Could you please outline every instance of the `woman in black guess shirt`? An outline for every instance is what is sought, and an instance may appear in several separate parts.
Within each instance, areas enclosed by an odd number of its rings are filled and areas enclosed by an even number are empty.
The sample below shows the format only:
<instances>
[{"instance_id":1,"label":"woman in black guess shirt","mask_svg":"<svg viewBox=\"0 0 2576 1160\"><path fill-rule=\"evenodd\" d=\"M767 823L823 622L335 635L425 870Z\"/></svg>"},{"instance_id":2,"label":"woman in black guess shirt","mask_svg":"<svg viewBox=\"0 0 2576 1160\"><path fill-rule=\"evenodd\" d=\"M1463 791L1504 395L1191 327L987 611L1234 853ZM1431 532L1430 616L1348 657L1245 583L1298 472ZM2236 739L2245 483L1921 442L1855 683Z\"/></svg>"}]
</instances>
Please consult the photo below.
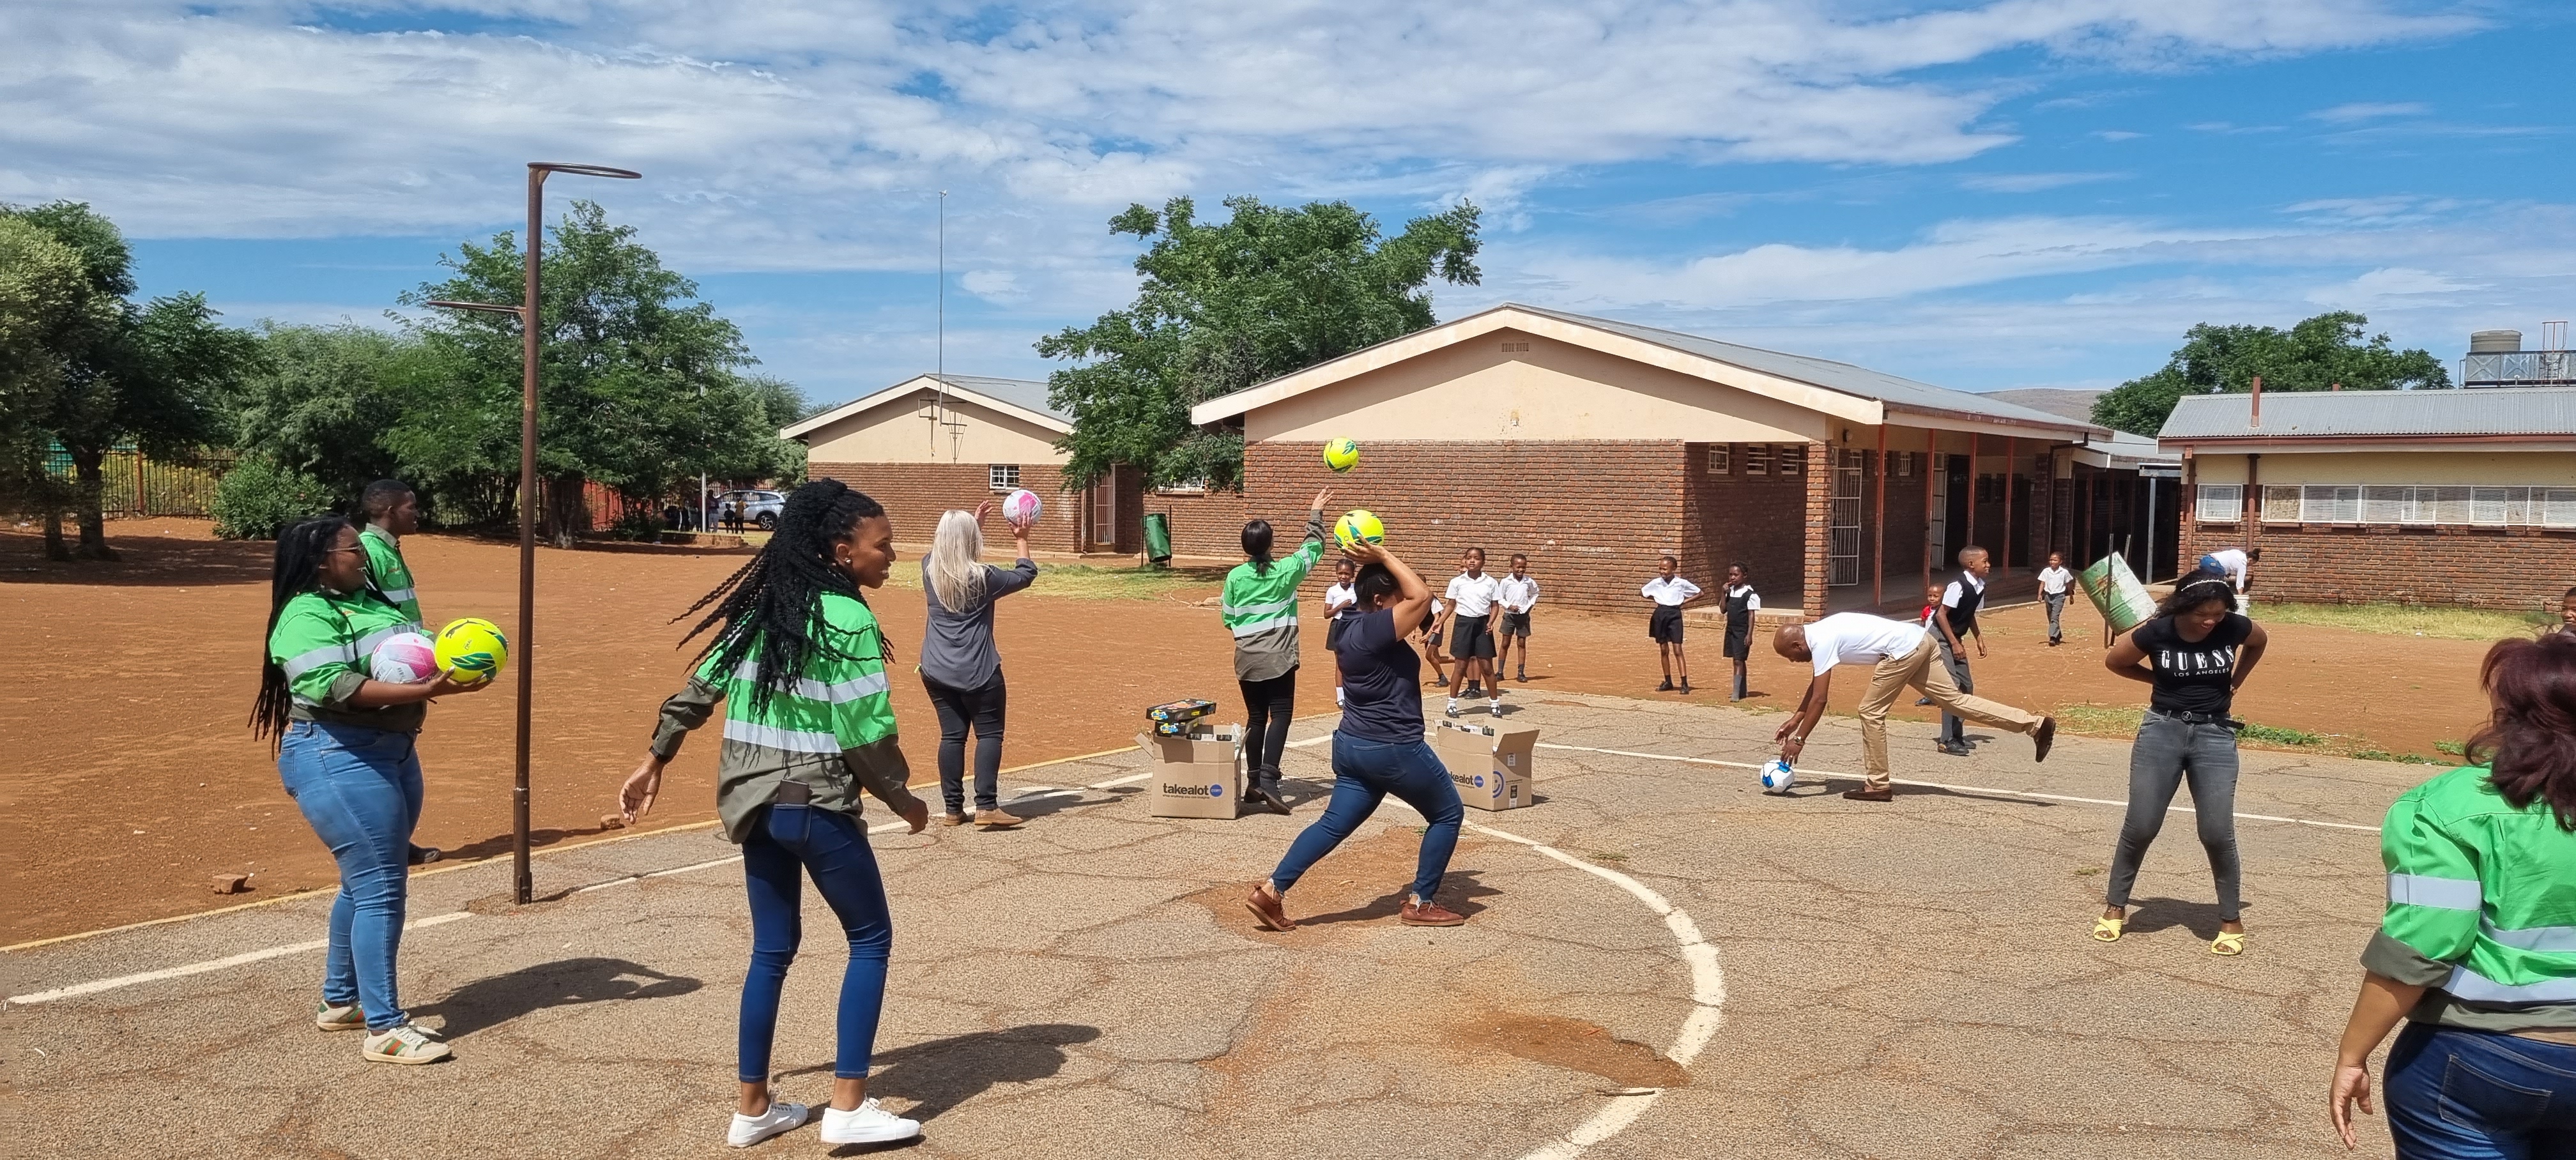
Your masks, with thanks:
<instances>
[{"instance_id":1,"label":"woman in black guess shirt","mask_svg":"<svg viewBox=\"0 0 2576 1160\"><path fill-rule=\"evenodd\" d=\"M2106 943L2121 938L2130 893L2140 866L2181 783L2190 782L2198 829L2215 881L2221 925L2210 952L2228 957L2242 953L2245 933L2240 914L2240 862L2233 824L2233 799L2239 768L2235 733L2243 724L2230 717L2233 693L2247 679L2268 643L2264 630L2239 613L2232 584L2226 576L2197 571L2182 580L2152 618L2115 643L2105 661L2112 673L2152 686L2151 700L2133 743L2128 806L2109 875L2105 909L2095 922L2092 937Z\"/></svg>"}]
</instances>

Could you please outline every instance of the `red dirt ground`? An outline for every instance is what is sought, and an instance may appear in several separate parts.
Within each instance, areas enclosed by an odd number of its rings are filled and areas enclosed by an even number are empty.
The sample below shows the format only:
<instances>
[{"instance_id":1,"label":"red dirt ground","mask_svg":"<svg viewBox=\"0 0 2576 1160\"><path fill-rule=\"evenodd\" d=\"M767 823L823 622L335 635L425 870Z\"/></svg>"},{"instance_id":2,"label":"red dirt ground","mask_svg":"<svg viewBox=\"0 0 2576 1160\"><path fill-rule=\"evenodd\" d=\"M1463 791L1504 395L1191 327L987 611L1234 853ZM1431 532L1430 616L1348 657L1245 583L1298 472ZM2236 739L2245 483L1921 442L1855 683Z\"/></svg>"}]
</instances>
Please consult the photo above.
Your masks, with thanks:
<instances>
[{"instance_id":1,"label":"red dirt ground","mask_svg":"<svg viewBox=\"0 0 2576 1160\"><path fill-rule=\"evenodd\" d=\"M212 908L208 882L215 872L255 872L250 900L332 884L333 866L280 787L270 753L243 726L257 679L271 546L213 541L205 521L153 520L110 524L121 563L47 563L37 536L0 529L0 622L11 627L0 713L0 944ZM648 738L659 703L681 680L680 628L666 623L747 557L540 551L532 817L540 845L589 839ZM1131 741L1143 706L1186 696L1216 697L1239 719L1228 644L1213 611L1174 600L1049 599L1043 583L1002 605L997 629L1013 689L1007 766L1115 748ZM2388 750L2433 754L2435 740L2464 738L2485 712L2474 678L2485 645L2284 624L2238 712L2262 723L2359 737ZM434 707L421 743L430 796L417 839L463 859L508 853L514 678L500 688ZM2102 670L2098 619L2070 607L2070 644L2048 650L2036 607L1991 613L1988 657L1975 665L1980 693L2040 710L2068 703L2139 705L2144 690ZM1540 607L1531 682L1510 687L1523 699L1564 691L1650 696L1657 675L1643 617L1588 616ZM479 614L513 627L515 546L426 534L406 546L432 621ZM698 736L675 764L650 828L711 818L716 736ZM919 781L931 778L935 719L917 682L896 681L896 708ZM1758 649L1751 676L1758 706L1793 701L1806 679L1795 667ZM921 596L891 587L876 599L901 658L921 633ZM1691 630L1696 700L1722 700L1725 674L1716 632ZM1311 632L1299 712L1328 710L1330 659ZM1836 688L1839 708L1857 702L1858 680Z\"/></svg>"}]
</instances>

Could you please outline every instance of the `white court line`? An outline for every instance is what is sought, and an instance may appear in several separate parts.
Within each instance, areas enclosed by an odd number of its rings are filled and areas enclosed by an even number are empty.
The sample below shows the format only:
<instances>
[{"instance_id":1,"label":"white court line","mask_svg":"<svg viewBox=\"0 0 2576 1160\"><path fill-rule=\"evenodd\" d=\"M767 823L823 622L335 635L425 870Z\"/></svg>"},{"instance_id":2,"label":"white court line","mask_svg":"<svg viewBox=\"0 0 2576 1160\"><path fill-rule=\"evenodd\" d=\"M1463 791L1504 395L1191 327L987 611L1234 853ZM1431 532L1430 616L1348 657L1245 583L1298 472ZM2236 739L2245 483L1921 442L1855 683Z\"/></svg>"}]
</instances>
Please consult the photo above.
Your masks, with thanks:
<instances>
[{"instance_id":1,"label":"white court line","mask_svg":"<svg viewBox=\"0 0 2576 1160\"><path fill-rule=\"evenodd\" d=\"M1704 939L1691 917L1654 890L1623 873L1587 862L1530 838L1471 821L1461 821L1464 829L1525 846L1535 853L1602 878L1623 889L1661 917L1680 946L1680 953L1692 973L1694 1009L1664 1054L1686 1069L1719 1029L1725 990L1717 949ZM1664 1089L1658 1088L1611 1097L1604 1107L1568 1133L1526 1154L1521 1160L1573 1160L1590 1147L1629 1127L1659 1099ZM1417 814L1409 804L1391 796L1385 800Z\"/></svg>"},{"instance_id":2,"label":"white court line","mask_svg":"<svg viewBox=\"0 0 2576 1160\"><path fill-rule=\"evenodd\" d=\"M222 958L100 980L7 998L4 1005L33 1005L153 982L200 974L326 948L327 939L268 947ZM567 896L638 883L647 879L683 874L738 863L740 854L699 863L638 874L575 888ZM475 917L472 911L454 911L407 922L407 931L433 927ZM1078 796L1081 790L1050 790L1043 792L1027 792L1010 799L1014 802L1054 796ZM1146 779L1150 774L1134 774L1082 787L1097 790ZM871 835L905 829L908 823L897 821L869 827Z\"/></svg>"},{"instance_id":3,"label":"white court line","mask_svg":"<svg viewBox=\"0 0 2576 1160\"><path fill-rule=\"evenodd\" d=\"M223 958L74 985L51 990L10 997L6 1002L15 1005L33 1005L151 982L203 973L327 947L327 939L255 950ZM407 922L406 930L415 930L447 924L473 917L472 911L456 911Z\"/></svg>"},{"instance_id":4,"label":"white court line","mask_svg":"<svg viewBox=\"0 0 2576 1160\"><path fill-rule=\"evenodd\" d=\"M1999 788L1891 778L1894 784L1939 788L1956 792L1989 793L2038 799L2122 807L2129 805L2125 800L2102 799ZM1542 742L1535 744L1537 748L1585 752L1645 759L1753 770L1762 768L1761 764ZM2380 827L2291 817L2236 812L2233 816L2239 818L2374 833L2381 832ZM1856 778L1861 775L1829 770L1800 770L1822 776ZM2167 813L2190 813L2192 806L2168 806Z\"/></svg>"}]
</instances>

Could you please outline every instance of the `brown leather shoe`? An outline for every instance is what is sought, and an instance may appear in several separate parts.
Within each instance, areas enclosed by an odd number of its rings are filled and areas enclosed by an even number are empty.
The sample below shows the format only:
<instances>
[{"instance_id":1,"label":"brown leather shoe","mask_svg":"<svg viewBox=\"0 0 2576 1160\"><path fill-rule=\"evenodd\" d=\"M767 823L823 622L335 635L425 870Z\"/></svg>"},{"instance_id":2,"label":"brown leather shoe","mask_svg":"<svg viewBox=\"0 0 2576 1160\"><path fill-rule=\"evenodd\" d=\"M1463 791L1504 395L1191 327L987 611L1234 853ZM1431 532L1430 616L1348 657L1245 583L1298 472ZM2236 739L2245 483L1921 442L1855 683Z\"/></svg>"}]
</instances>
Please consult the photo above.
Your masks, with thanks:
<instances>
[{"instance_id":1,"label":"brown leather shoe","mask_svg":"<svg viewBox=\"0 0 2576 1160\"><path fill-rule=\"evenodd\" d=\"M1435 902L1426 902L1408 899L1399 914L1399 921L1405 925L1446 927L1462 925L1467 919L1463 916L1440 906Z\"/></svg>"},{"instance_id":2,"label":"brown leather shoe","mask_svg":"<svg viewBox=\"0 0 2576 1160\"><path fill-rule=\"evenodd\" d=\"M980 809L975 812L974 821L977 826L987 829L997 829L1015 827L1025 820L997 808L991 809Z\"/></svg>"},{"instance_id":3,"label":"brown leather shoe","mask_svg":"<svg viewBox=\"0 0 2576 1160\"><path fill-rule=\"evenodd\" d=\"M946 812L941 815L941 825L946 826L960 826L966 823L967 819L965 814L954 812Z\"/></svg>"},{"instance_id":4,"label":"brown leather shoe","mask_svg":"<svg viewBox=\"0 0 2576 1160\"><path fill-rule=\"evenodd\" d=\"M1296 924L1284 912L1284 900L1271 895L1256 884L1244 903L1255 916L1257 925L1263 929L1284 932L1293 930Z\"/></svg>"},{"instance_id":5,"label":"brown leather shoe","mask_svg":"<svg viewBox=\"0 0 2576 1160\"><path fill-rule=\"evenodd\" d=\"M1892 801L1892 789L1871 790L1865 787L1846 791L1841 795L1847 799L1860 801L1881 802Z\"/></svg>"},{"instance_id":6,"label":"brown leather shoe","mask_svg":"<svg viewBox=\"0 0 2576 1160\"><path fill-rule=\"evenodd\" d=\"M2045 716L2034 734L2035 744L2035 762L2044 762L2052 749L2056 727L2054 716Z\"/></svg>"}]
</instances>

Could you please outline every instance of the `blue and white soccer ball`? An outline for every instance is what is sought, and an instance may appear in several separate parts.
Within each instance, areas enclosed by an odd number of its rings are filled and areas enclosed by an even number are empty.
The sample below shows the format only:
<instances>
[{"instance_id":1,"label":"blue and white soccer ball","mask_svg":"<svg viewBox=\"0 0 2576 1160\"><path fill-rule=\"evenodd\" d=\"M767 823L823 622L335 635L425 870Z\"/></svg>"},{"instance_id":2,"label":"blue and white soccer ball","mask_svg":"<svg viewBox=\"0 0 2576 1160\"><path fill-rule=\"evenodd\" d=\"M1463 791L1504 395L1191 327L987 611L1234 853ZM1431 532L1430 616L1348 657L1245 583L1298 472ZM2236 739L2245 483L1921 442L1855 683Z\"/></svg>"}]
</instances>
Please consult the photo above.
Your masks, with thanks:
<instances>
[{"instance_id":1,"label":"blue and white soccer ball","mask_svg":"<svg viewBox=\"0 0 2576 1160\"><path fill-rule=\"evenodd\" d=\"M1765 793L1785 794L1795 782L1794 770L1786 760L1776 759L1762 766L1760 778Z\"/></svg>"}]
</instances>

